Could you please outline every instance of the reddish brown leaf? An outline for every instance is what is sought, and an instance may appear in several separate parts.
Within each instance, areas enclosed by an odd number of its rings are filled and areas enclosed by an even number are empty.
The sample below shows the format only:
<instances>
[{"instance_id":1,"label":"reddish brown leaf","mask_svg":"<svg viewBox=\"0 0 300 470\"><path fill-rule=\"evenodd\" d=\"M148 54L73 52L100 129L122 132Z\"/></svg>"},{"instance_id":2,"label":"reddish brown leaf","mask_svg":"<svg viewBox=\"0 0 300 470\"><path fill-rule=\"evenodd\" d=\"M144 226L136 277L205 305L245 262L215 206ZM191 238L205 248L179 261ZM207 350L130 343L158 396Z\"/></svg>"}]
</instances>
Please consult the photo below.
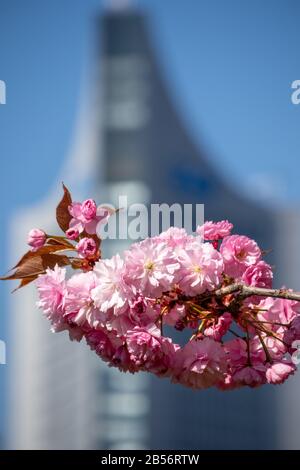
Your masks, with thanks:
<instances>
[{"instance_id":1,"label":"reddish brown leaf","mask_svg":"<svg viewBox=\"0 0 300 470\"><path fill-rule=\"evenodd\" d=\"M29 277L40 274L40 273L44 272L45 268L44 268L41 255L39 255L34 257L30 257L24 260L15 270L15 272L10 275L3 277L0 278L0 279L4 280L19 279Z\"/></svg>"},{"instance_id":2,"label":"reddish brown leaf","mask_svg":"<svg viewBox=\"0 0 300 470\"><path fill-rule=\"evenodd\" d=\"M56 264L61 267L66 266L70 264L70 261L68 257L64 255L53 254L51 253L52 254L47 254L41 255L42 261L42 263L44 267L44 269L48 268L52 269L54 268Z\"/></svg>"},{"instance_id":3,"label":"reddish brown leaf","mask_svg":"<svg viewBox=\"0 0 300 470\"><path fill-rule=\"evenodd\" d=\"M56 264L59 266L65 266L71 263L67 256L50 253L45 253L30 257L26 258L15 270L15 272L8 276L0 277L1 280L6 280L21 279L26 278L35 277L40 274L44 273L47 268L53 269Z\"/></svg>"},{"instance_id":4,"label":"reddish brown leaf","mask_svg":"<svg viewBox=\"0 0 300 470\"><path fill-rule=\"evenodd\" d=\"M45 254L57 252L66 250L68 249L65 245L59 244L55 244L57 245L46 245L40 248L33 252L34 251L29 251L23 255L23 256L19 261L12 269L15 269L22 265L26 260L35 257ZM70 244L70 246L74 247Z\"/></svg>"},{"instance_id":5,"label":"reddish brown leaf","mask_svg":"<svg viewBox=\"0 0 300 470\"><path fill-rule=\"evenodd\" d=\"M62 244L60 240L58 240L54 237L50 237L49 239L48 237L46 241L47 245L60 245Z\"/></svg>"},{"instance_id":6,"label":"reddish brown leaf","mask_svg":"<svg viewBox=\"0 0 300 470\"><path fill-rule=\"evenodd\" d=\"M61 229L65 232L69 227L69 225L71 218L68 208L71 205L72 201L71 195L69 191L63 183L63 186L64 194L61 200L56 209L56 216L57 222Z\"/></svg>"},{"instance_id":7,"label":"reddish brown leaf","mask_svg":"<svg viewBox=\"0 0 300 470\"><path fill-rule=\"evenodd\" d=\"M74 245L63 237L53 236L51 236L51 237L47 239L46 243L50 245L63 245L71 249L74 249Z\"/></svg>"},{"instance_id":8,"label":"reddish brown leaf","mask_svg":"<svg viewBox=\"0 0 300 470\"><path fill-rule=\"evenodd\" d=\"M19 289L27 285L36 279L39 276L35 275L37 276L26 277L28 278L23 278L20 283L12 292L13 293Z\"/></svg>"}]
</instances>

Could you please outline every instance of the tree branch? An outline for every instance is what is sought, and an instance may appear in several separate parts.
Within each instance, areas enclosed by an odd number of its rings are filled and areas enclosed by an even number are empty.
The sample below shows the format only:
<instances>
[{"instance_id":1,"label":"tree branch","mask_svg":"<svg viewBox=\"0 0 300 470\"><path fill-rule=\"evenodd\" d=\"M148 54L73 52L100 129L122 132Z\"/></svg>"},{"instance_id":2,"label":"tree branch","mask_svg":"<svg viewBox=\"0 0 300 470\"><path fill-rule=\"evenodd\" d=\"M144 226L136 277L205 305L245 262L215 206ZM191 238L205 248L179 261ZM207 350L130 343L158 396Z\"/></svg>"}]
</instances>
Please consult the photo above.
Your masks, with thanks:
<instances>
[{"instance_id":1,"label":"tree branch","mask_svg":"<svg viewBox=\"0 0 300 470\"><path fill-rule=\"evenodd\" d=\"M239 293L239 298L246 298L255 295L265 297L281 298L285 299L290 300L300 301L300 292L294 292L284 289L275 289L261 288L249 286L239 283L235 283L230 285L216 290L213 294L217 297L221 297L230 294L235 293Z\"/></svg>"}]
</instances>

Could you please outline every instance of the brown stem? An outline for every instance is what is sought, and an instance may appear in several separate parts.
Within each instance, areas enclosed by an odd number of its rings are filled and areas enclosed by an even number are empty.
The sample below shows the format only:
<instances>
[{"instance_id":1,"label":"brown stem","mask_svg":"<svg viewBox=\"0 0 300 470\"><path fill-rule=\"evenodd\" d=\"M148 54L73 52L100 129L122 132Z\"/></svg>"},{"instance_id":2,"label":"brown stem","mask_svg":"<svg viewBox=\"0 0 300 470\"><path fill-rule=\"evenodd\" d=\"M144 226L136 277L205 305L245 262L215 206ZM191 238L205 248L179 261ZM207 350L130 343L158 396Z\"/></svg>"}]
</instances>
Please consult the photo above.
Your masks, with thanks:
<instances>
[{"instance_id":1,"label":"brown stem","mask_svg":"<svg viewBox=\"0 0 300 470\"><path fill-rule=\"evenodd\" d=\"M218 289L213 293L217 297L221 297L230 294L235 293L239 293L239 297L242 299L255 295L265 297L281 298L285 299L290 300L300 301L300 292L292 292L287 290L281 289L272 289L247 286L243 284L239 283L235 283L228 286Z\"/></svg>"},{"instance_id":2,"label":"brown stem","mask_svg":"<svg viewBox=\"0 0 300 470\"><path fill-rule=\"evenodd\" d=\"M270 363L272 363L273 362L269 351L263 339L261 334L257 330L257 334L263 347L266 357L266 361Z\"/></svg>"}]
</instances>

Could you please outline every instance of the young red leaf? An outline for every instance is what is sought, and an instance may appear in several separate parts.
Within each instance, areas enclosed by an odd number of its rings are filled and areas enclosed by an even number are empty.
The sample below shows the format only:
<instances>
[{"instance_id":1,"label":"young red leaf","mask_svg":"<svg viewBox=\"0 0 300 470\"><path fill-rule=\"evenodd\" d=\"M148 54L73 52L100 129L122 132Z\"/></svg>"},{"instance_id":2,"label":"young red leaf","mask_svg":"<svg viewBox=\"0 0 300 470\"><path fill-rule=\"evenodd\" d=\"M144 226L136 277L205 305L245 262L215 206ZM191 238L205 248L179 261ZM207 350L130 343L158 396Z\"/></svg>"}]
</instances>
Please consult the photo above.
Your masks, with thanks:
<instances>
[{"instance_id":1,"label":"young red leaf","mask_svg":"<svg viewBox=\"0 0 300 470\"><path fill-rule=\"evenodd\" d=\"M19 289L27 285L33 281L39 276L37 275L29 277L26 278L23 278L20 283L12 292L13 293Z\"/></svg>"},{"instance_id":2,"label":"young red leaf","mask_svg":"<svg viewBox=\"0 0 300 470\"><path fill-rule=\"evenodd\" d=\"M63 245L71 249L74 249L74 245L63 237L57 236L52 236L48 238L47 237L46 243L50 245Z\"/></svg>"},{"instance_id":3,"label":"young red leaf","mask_svg":"<svg viewBox=\"0 0 300 470\"><path fill-rule=\"evenodd\" d=\"M71 221L71 216L68 209L72 202L71 194L64 184L63 185L64 194L61 200L56 209L56 216L57 222L61 229L65 232L69 227L70 219Z\"/></svg>"},{"instance_id":4,"label":"young red leaf","mask_svg":"<svg viewBox=\"0 0 300 470\"><path fill-rule=\"evenodd\" d=\"M50 253L37 254L37 256L34 252L35 256L29 256L26 258L16 267L15 272L7 276L0 277L1 280L8 280L28 278L36 276L45 272L47 268L53 269L57 263L58 266L65 266L71 263L67 256Z\"/></svg>"},{"instance_id":5,"label":"young red leaf","mask_svg":"<svg viewBox=\"0 0 300 470\"><path fill-rule=\"evenodd\" d=\"M56 264L61 267L69 265L71 263L69 258L67 256L50 253L51 254L45 254L41 255L42 261L45 270L47 268L53 269L54 268Z\"/></svg>"},{"instance_id":6,"label":"young red leaf","mask_svg":"<svg viewBox=\"0 0 300 470\"><path fill-rule=\"evenodd\" d=\"M16 267L15 272L10 275L6 276L0 278L1 280L5 280L20 279L37 275L45 271L43 264L43 260L41 255L37 255L32 257L30 256L21 261L21 263Z\"/></svg>"},{"instance_id":7,"label":"young red leaf","mask_svg":"<svg viewBox=\"0 0 300 470\"><path fill-rule=\"evenodd\" d=\"M36 251L29 251L25 253L19 261L12 269L15 269L22 265L26 260L40 255L57 252L69 250L67 249L74 249L73 245L69 244L66 246L62 244L56 244L54 245L46 245L37 249Z\"/></svg>"}]
</instances>

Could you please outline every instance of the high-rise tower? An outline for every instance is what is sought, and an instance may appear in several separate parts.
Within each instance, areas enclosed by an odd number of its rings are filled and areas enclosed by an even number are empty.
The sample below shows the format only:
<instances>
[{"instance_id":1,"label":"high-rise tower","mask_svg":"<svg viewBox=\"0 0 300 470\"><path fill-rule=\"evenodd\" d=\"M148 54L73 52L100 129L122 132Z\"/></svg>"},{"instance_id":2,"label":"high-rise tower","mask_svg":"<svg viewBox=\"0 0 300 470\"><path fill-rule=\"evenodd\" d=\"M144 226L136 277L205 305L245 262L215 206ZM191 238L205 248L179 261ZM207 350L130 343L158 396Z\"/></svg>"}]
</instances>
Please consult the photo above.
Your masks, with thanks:
<instances>
[{"instance_id":1,"label":"high-rise tower","mask_svg":"<svg viewBox=\"0 0 300 470\"><path fill-rule=\"evenodd\" d=\"M120 14L108 14L102 22L104 106L103 111L103 175L114 196L131 191L139 202L156 203L205 203L205 218L217 220L227 218L233 222L237 230L254 237L265 247L274 246L274 219L273 214L247 201L232 190L210 164L208 155L194 145L172 103L158 67L150 41L145 17L140 13L127 11ZM272 402L272 392L267 388L254 392L247 390L224 393L214 390L210 391L194 392L151 376L150 381L150 437L148 445L153 448L260 448L274 445Z\"/></svg>"}]
</instances>

